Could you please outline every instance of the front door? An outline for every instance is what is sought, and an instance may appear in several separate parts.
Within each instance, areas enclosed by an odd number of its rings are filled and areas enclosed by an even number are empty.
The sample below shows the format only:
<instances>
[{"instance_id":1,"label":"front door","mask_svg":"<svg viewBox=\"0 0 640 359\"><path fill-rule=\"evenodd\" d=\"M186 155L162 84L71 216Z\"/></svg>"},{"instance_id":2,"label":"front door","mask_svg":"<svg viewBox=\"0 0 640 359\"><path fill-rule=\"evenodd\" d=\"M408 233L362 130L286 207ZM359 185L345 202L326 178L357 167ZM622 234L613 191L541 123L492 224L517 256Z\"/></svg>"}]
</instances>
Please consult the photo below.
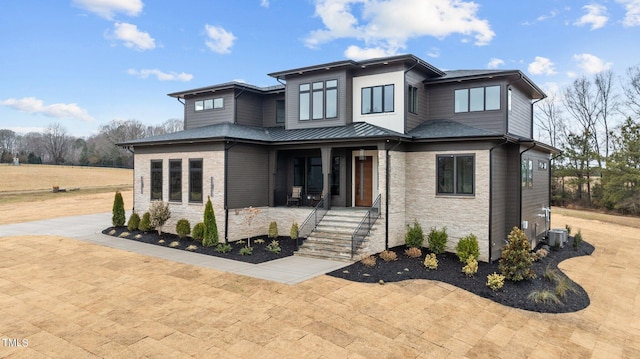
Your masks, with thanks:
<instances>
[{"instance_id":1,"label":"front door","mask_svg":"<svg viewBox=\"0 0 640 359\"><path fill-rule=\"evenodd\" d=\"M356 157L355 180L355 206L360 207L369 207L372 205L373 185L373 156L367 156L365 157Z\"/></svg>"}]
</instances>

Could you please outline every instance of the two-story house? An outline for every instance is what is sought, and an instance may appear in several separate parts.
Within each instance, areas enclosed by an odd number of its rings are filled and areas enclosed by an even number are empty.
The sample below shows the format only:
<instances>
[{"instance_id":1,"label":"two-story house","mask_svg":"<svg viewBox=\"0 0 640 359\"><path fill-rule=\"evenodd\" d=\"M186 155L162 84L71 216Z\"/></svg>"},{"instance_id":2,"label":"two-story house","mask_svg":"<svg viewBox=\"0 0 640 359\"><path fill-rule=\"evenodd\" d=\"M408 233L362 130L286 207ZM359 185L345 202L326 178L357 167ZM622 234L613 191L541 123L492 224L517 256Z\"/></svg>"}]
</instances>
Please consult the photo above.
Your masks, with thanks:
<instances>
[{"instance_id":1,"label":"two-story house","mask_svg":"<svg viewBox=\"0 0 640 359\"><path fill-rule=\"evenodd\" d=\"M374 252L403 243L407 224L417 220L425 230L446 227L449 235L448 249L452 250L460 238L473 233L479 239L482 261L496 260L511 228L517 226L525 229L533 244L544 237L549 227L550 156L558 150L533 140L533 103L546 97L542 91L519 70L474 70L442 71L411 54L360 61L347 60L269 73L280 84L265 88L233 82L168 94L184 106L184 131L123 143L135 152L134 209L144 213L152 200L169 201L174 221L185 217L193 223L201 221L207 196L211 197L222 239L230 241L265 233L270 221L277 221L281 231L287 232L293 222L302 223L322 196L326 196L325 208L376 208L381 215L367 242L366 252ZM302 206L286 206L292 187L302 187ZM262 210L248 229L242 210L250 205Z\"/></svg>"}]
</instances>

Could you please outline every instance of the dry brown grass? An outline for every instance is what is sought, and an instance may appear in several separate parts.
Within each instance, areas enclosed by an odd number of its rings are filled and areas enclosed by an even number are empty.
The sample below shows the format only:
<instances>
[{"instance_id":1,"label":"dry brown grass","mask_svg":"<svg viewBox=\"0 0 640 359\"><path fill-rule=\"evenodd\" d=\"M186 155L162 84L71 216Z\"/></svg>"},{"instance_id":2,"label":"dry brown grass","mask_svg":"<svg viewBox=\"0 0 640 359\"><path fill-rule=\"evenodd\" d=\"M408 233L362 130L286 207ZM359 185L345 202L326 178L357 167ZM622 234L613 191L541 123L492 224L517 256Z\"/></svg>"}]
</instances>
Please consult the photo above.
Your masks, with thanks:
<instances>
[{"instance_id":1,"label":"dry brown grass","mask_svg":"<svg viewBox=\"0 0 640 359\"><path fill-rule=\"evenodd\" d=\"M608 214L592 211L569 209L558 207L552 207L552 219L555 214L570 217L615 224L627 226L635 228L640 228L640 218L627 216ZM578 228L574 227L573 230L577 233Z\"/></svg>"},{"instance_id":2,"label":"dry brown grass","mask_svg":"<svg viewBox=\"0 0 640 359\"><path fill-rule=\"evenodd\" d=\"M7 192L51 190L54 185L66 189L79 188L81 189L114 186L132 185L133 177L133 171L129 169L103 168L95 167L67 166L39 165L22 165L18 166L6 165L0 165L0 195Z\"/></svg>"}]
</instances>

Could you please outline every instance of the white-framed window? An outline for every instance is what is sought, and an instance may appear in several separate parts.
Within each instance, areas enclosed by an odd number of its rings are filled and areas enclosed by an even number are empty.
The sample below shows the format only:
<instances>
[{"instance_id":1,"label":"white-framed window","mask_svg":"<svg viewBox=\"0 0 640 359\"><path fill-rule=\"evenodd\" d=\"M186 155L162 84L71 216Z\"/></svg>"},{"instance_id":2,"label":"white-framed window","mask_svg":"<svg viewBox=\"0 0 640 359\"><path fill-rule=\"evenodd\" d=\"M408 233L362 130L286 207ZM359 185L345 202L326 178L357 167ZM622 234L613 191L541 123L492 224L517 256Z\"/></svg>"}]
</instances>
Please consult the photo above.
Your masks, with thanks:
<instances>
[{"instance_id":1,"label":"white-framed window","mask_svg":"<svg viewBox=\"0 0 640 359\"><path fill-rule=\"evenodd\" d=\"M384 85L369 87L365 87L361 89L361 114L367 114L389 112L394 112L394 84L387 84L389 85Z\"/></svg>"},{"instance_id":2,"label":"white-framed window","mask_svg":"<svg viewBox=\"0 0 640 359\"><path fill-rule=\"evenodd\" d=\"M500 110L500 85L495 86L480 87L463 89L456 89L454 92L454 113Z\"/></svg>"}]
</instances>

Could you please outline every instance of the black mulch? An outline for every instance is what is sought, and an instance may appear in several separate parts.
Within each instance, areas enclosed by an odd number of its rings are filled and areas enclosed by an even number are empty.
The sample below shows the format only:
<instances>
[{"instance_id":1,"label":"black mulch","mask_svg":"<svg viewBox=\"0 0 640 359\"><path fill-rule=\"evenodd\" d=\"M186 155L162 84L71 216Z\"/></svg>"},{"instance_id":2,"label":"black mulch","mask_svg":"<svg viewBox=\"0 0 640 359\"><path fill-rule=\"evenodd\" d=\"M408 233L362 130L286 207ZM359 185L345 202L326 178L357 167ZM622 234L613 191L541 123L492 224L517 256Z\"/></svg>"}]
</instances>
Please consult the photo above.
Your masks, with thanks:
<instances>
[{"instance_id":1,"label":"black mulch","mask_svg":"<svg viewBox=\"0 0 640 359\"><path fill-rule=\"evenodd\" d=\"M128 231L126 227L110 227L102 231L103 234L114 236L151 244L208 255L250 263L257 264L293 255L293 253L296 249L296 241L288 237L281 236L276 239L281 249L280 253L274 253L266 250L266 246L274 239L270 239L266 236L251 237L251 247L253 247L253 251L251 255L242 255L239 253L240 249L246 246L247 240L230 243L232 250L228 253L220 253L215 251L215 247L204 247L201 242L196 241L189 237L181 239L176 235L167 233L160 235L155 231L150 232L132 231ZM195 249L186 249L191 245L197 246ZM129 235L121 237L123 232L129 232ZM177 245L171 246L176 241Z\"/></svg>"},{"instance_id":2,"label":"black mulch","mask_svg":"<svg viewBox=\"0 0 640 359\"><path fill-rule=\"evenodd\" d=\"M419 258L410 258L404 254L405 246L390 248L397 254L398 260L385 262L376 254L376 264L372 267L366 267L360 261L346 267L327 274L332 276L358 282L373 283L395 282L412 279L427 279L445 282L501 304L512 307L536 312L549 313L563 313L579 311L587 307L590 303L589 296L580 285L570 280L576 290L567 294L560 304L552 304L536 303L527 297L532 291L548 290L555 294L555 283L544 278L546 268L556 269L561 277L567 277L557 267L558 263L573 257L589 255L595 250L591 244L583 241L575 251L573 247L573 238L569 237L569 243L563 248L551 249L546 257L534 262L532 268L536 274L536 278L519 282L513 282L506 280L503 288L494 292L486 284L488 274L499 273L498 261L491 263L480 262L478 272L472 277L467 276L461 271L464 265L453 252L437 255L438 263L438 270L427 270L423 263L427 250L423 250L423 255Z\"/></svg>"}]
</instances>

